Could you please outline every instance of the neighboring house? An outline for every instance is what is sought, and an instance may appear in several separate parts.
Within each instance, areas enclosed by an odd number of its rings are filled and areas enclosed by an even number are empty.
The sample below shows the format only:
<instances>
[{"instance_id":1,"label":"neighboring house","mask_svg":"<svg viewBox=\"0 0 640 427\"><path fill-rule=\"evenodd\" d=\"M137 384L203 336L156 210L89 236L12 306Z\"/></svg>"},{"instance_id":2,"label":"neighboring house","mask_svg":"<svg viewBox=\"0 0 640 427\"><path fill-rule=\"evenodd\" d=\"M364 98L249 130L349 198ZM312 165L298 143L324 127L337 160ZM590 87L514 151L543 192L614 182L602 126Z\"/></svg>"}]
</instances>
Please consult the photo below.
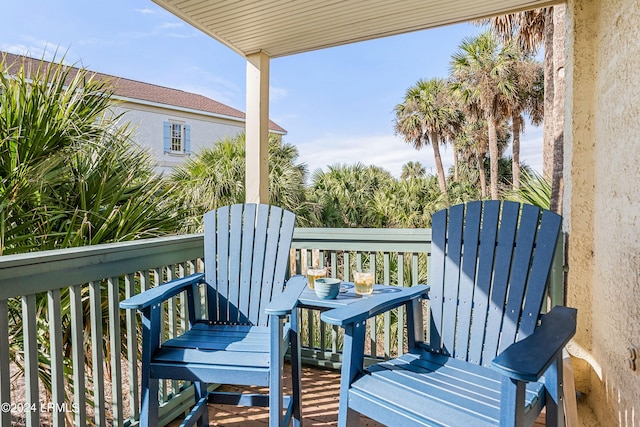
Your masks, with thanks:
<instances>
[{"instance_id":1,"label":"neighboring house","mask_svg":"<svg viewBox=\"0 0 640 427\"><path fill-rule=\"evenodd\" d=\"M97 78L107 80L113 85L115 102L113 108L115 114L123 113L123 119L135 127L134 138L140 145L147 148L156 160L158 172L170 172L172 168L184 162L191 154L198 153L202 148L212 146L215 141L237 135L245 130L245 114L241 111L204 96L179 90L95 72L91 71ZM6 56L6 63L18 65L23 63L34 70L41 60L11 54L0 51L0 56ZM270 121L270 132L282 135L287 131L275 123Z\"/></svg>"}]
</instances>

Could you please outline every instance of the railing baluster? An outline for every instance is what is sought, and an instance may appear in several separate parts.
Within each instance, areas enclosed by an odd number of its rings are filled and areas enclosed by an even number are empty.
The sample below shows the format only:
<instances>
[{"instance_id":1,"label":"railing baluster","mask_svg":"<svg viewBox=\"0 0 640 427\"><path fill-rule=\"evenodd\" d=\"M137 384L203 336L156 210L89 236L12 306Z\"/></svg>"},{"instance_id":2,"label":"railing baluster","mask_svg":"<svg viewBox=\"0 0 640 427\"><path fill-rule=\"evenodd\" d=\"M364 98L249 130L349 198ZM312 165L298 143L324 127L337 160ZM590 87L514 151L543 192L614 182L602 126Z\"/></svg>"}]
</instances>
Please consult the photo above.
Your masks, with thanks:
<instances>
[{"instance_id":1,"label":"railing baluster","mask_svg":"<svg viewBox=\"0 0 640 427\"><path fill-rule=\"evenodd\" d=\"M397 310L397 345L398 347L397 352L398 356L404 354L404 307L400 306ZM404 253L398 253L398 286L404 286Z\"/></svg>"},{"instance_id":2,"label":"railing baluster","mask_svg":"<svg viewBox=\"0 0 640 427\"><path fill-rule=\"evenodd\" d=\"M37 309L36 304L36 295L32 294L22 297L22 313L24 348L24 361L26 392L26 404L25 415L28 427L35 427L40 426L39 409L38 352L38 345L37 340L38 334L36 322Z\"/></svg>"},{"instance_id":3,"label":"railing baluster","mask_svg":"<svg viewBox=\"0 0 640 427\"><path fill-rule=\"evenodd\" d=\"M75 424L78 426L83 426L87 424L86 419L85 364L84 339L84 312L82 304L82 285L76 285L69 288L70 300L71 330L72 355L74 399L72 403L76 405L73 409L75 413Z\"/></svg>"},{"instance_id":4,"label":"railing baluster","mask_svg":"<svg viewBox=\"0 0 640 427\"><path fill-rule=\"evenodd\" d=\"M343 252L344 260L343 272L344 280L346 281L351 281L350 278L350 255L348 251Z\"/></svg>"},{"instance_id":5,"label":"railing baluster","mask_svg":"<svg viewBox=\"0 0 640 427\"><path fill-rule=\"evenodd\" d=\"M143 292L147 290L152 286L150 286L151 280L151 272L148 270L146 270L141 273L139 278L140 280L140 292Z\"/></svg>"},{"instance_id":6,"label":"railing baluster","mask_svg":"<svg viewBox=\"0 0 640 427\"><path fill-rule=\"evenodd\" d=\"M9 367L10 363L9 354L9 330L8 307L8 302L5 298L0 301L0 403L11 408L10 383L10 371ZM5 407L0 413L0 427L10 427L12 419L11 411L7 411Z\"/></svg>"},{"instance_id":7,"label":"railing baluster","mask_svg":"<svg viewBox=\"0 0 640 427\"><path fill-rule=\"evenodd\" d=\"M112 392L111 403L112 409L113 425L118 426L123 425L123 415L122 400L122 375L120 355L121 346L120 329L119 290L119 277L112 277L107 280L108 291L110 350L111 382Z\"/></svg>"},{"instance_id":8,"label":"railing baluster","mask_svg":"<svg viewBox=\"0 0 640 427\"><path fill-rule=\"evenodd\" d=\"M390 359L391 337L390 329L391 321L390 312L386 311L383 316L384 320L384 356L386 359ZM383 263L384 267L383 276L383 284L390 285L390 252L384 252L383 257Z\"/></svg>"},{"instance_id":9,"label":"railing baluster","mask_svg":"<svg viewBox=\"0 0 640 427\"><path fill-rule=\"evenodd\" d=\"M104 372L103 339L101 296L101 287L99 281L93 281L89 283L90 297L91 346L92 350L93 387L94 389L94 421L97 426L106 426L105 404L104 383Z\"/></svg>"},{"instance_id":10,"label":"railing baluster","mask_svg":"<svg viewBox=\"0 0 640 427\"><path fill-rule=\"evenodd\" d=\"M339 327L336 325L332 325L331 334L331 350L334 354L338 352L338 337ZM332 277L334 278L338 277L337 264L337 254L335 250L330 251L330 257L332 269ZM343 281L348 281L348 277L342 276Z\"/></svg>"},{"instance_id":11,"label":"railing baluster","mask_svg":"<svg viewBox=\"0 0 640 427\"><path fill-rule=\"evenodd\" d=\"M62 332L61 299L60 289L48 291L47 298L47 306L49 329L49 336L51 367L51 394L52 402L46 402L47 406L46 410L52 414L53 423L54 427L65 426L65 399L64 380L63 365Z\"/></svg>"},{"instance_id":12,"label":"railing baluster","mask_svg":"<svg viewBox=\"0 0 640 427\"><path fill-rule=\"evenodd\" d=\"M136 314L134 310L126 310L126 328L128 372L129 388L129 415L130 421L134 421L138 419L139 415L138 371L138 348L137 333ZM130 273L125 276L125 299L135 295L135 277L134 273Z\"/></svg>"},{"instance_id":13,"label":"railing baluster","mask_svg":"<svg viewBox=\"0 0 640 427\"><path fill-rule=\"evenodd\" d=\"M185 333L188 329L189 319L188 304L187 291L180 293L179 304L179 313L180 319L179 325L180 329L180 333ZM177 263L178 273L177 272L178 277L182 278L187 276L187 262ZM191 384L190 382L181 382L182 386L178 385L174 387L173 394L179 394L180 390L187 386ZM194 294L194 300L197 298Z\"/></svg>"},{"instance_id":14,"label":"railing baluster","mask_svg":"<svg viewBox=\"0 0 640 427\"><path fill-rule=\"evenodd\" d=\"M153 286L161 286L164 281L164 274L167 270L163 267L159 267L152 269L151 273L153 277ZM167 402L167 380L159 380L160 384L160 396L159 398L160 402ZM166 341L166 326L165 317L163 316L160 323L160 341L162 342ZM161 305L162 313L166 314L167 307L165 303Z\"/></svg>"},{"instance_id":15,"label":"railing baluster","mask_svg":"<svg viewBox=\"0 0 640 427\"><path fill-rule=\"evenodd\" d=\"M180 294L179 303L179 332L184 333L188 328L188 315L189 317L187 295L186 291ZM182 278L186 276L186 263L182 262L177 265L178 269L178 277Z\"/></svg>"},{"instance_id":16,"label":"railing baluster","mask_svg":"<svg viewBox=\"0 0 640 427\"><path fill-rule=\"evenodd\" d=\"M377 354L377 317L373 317L369 320L370 326L370 336L371 356L376 358ZM369 259L370 271L374 272L374 283L378 283L378 276L376 273L376 256L375 252L372 252Z\"/></svg>"},{"instance_id":17,"label":"railing baluster","mask_svg":"<svg viewBox=\"0 0 640 427\"><path fill-rule=\"evenodd\" d=\"M322 352L326 351L327 345L326 346L327 330L327 326L320 318L319 324L319 328L320 348ZM318 266L322 268L327 267L325 261L325 255L323 250L317 250L316 252L318 260ZM336 277L332 267L330 274L331 277Z\"/></svg>"},{"instance_id":18,"label":"railing baluster","mask_svg":"<svg viewBox=\"0 0 640 427\"><path fill-rule=\"evenodd\" d=\"M168 338L170 339L178 336L179 311L178 308L178 296L175 296L169 300L167 304L168 322ZM176 278L174 265L170 265L166 267L166 280L167 282ZM170 385L169 395L177 393L179 388L177 380L171 380Z\"/></svg>"}]
</instances>

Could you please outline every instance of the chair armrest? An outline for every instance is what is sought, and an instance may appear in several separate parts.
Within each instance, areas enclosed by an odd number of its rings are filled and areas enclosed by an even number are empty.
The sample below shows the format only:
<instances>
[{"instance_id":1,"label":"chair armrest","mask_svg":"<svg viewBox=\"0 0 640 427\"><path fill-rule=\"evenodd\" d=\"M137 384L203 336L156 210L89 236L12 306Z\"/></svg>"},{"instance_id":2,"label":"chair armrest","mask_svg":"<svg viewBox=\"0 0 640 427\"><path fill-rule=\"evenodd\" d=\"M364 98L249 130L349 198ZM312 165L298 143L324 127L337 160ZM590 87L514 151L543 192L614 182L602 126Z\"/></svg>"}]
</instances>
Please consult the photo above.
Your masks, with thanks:
<instances>
[{"instance_id":1,"label":"chair armrest","mask_svg":"<svg viewBox=\"0 0 640 427\"><path fill-rule=\"evenodd\" d=\"M398 287L398 292L379 294L368 297L346 306L330 310L322 313L320 318L325 322L341 326L365 320L369 318L385 312L422 296L427 296L429 289L428 285L419 284L411 287Z\"/></svg>"},{"instance_id":2,"label":"chair armrest","mask_svg":"<svg viewBox=\"0 0 640 427\"><path fill-rule=\"evenodd\" d=\"M125 300L121 301L119 305L121 309L136 309L140 310L160 303L182 292L192 285L202 283L204 277L204 273L196 273L186 277L172 280L133 296Z\"/></svg>"},{"instance_id":3,"label":"chair armrest","mask_svg":"<svg viewBox=\"0 0 640 427\"><path fill-rule=\"evenodd\" d=\"M496 357L492 362L492 368L500 373L513 379L530 382L539 380L542 375L555 359L576 332L576 323L577 309L561 306L555 306L549 313L543 316L541 325L528 337L511 345Z\"/></svg>"},{"instance_id":4,"label":"chair armrest","mask_svg":"<svg viewBox=\"0 0 640 427\"><path fill-rule=\"evenodd\" d=\"M265 310L267 315L272 315L283 316L289 314L294 310L298 303L298 298L307 285L307 277L300 275L294 275L287 282L284 292L272 300L267 306Z\"/></svg>"}]
</instances>

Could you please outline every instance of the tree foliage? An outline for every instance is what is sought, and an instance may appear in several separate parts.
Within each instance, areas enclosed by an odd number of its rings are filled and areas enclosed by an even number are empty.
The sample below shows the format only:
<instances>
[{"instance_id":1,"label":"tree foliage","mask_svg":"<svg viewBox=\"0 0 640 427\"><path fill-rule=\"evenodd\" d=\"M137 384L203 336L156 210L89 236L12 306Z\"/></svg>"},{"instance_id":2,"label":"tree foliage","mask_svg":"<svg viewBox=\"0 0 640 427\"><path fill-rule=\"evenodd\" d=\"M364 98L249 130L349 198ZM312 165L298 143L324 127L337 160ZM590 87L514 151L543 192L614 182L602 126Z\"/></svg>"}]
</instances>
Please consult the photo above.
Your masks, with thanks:
<instances>
[{"instance_id":1,"label":"tree foliage","mask_svg":"<svg viewBox=\"0 0 640 427\"><path fill-rule=\"evenodd\" d=\"M84 69L78 70L55 63L30 71L20 64L6 64L3 60L0 65L0 164L0 253L5 254L136 239L161 235L174 232L177 224L177 212L164 200L171 191L154 173L150 156L131 139L131 131L109 112L111 89L108 82L98 81Z\"/></svg>"},{"instance_id":2,"label":"tree foliage","mask_svg":"<svg viewBox=\"0 0 640 427\"><path fill-rule=\"evenodd\" d=\"M3 59L0 66L0 253L6 254L89 245L158 236L175 232L179 222L178 211L166 200L173 189L155 174L150 156L131 139L131 130L109 111L111 91L108 82L98 81L84 69L74 69L58 63L45 63L36 69L26 69L23 64L8 64ZM38 373L40 381L47 391L51 392L51 339L49 330L50 314L47 310L48 298L46 294L35 295L38 350ZM7 302L9 315L10 358L19 368L24 366L23 318L20 298L13 298ZM68 368L72 348L69 291L60 294L64 361ZM73 377L70 370L65 369L67 400L72 396ZM101 319L108 320L108 299L103 294ZM85 331L89 330L89 311L84 310ZM87 299L88 287L83 287L83 299ZM107 290L98 283L98 290L106 294ZM111 349L104 348L108 360ZM85 362L89 368L91 361L87 358Z\"/></svg>"},{"instance_id":3,"label":"tree foliage","mask_svg":"<svg viewBox=\"0 0 640 427\"><path fill-rule=\"evenodd\" d=\"M202 231L202 217L205 212L221 206L245 202L245 133L240 135L215 142L211 148L205 148L173 172L170 178L181 190L174 193L173 201L180 211L185 213L181 231L196 232ZM279 136L271 135L269 141L269 185L270 203L298 213L298 225L304 224L309 206L305 202L305 183L307 176L307 169L305 164L296 164L299 155L296 147L283 142Z\"/></svg>"},{"instance_id":4,"label":"tree foliage","mask_svg":"<svg viewBox=\"0 0 640 427\"><path fill-rule=\"evenodd\" d=\"M440 190L446 195L447 190L445 174L440 153L440 143L446 143L448 136L453 133L450 129L459 125L459 116L454 104L449 102L446 83L444 79L433 78L428 80L420 80L413 86L407 89L403 102L395 106L395 122L394 127L396 133L403 136L405 142L411 144L418 150L427 145L431 145L433 152Z\"/></svg>"}]
</instances>

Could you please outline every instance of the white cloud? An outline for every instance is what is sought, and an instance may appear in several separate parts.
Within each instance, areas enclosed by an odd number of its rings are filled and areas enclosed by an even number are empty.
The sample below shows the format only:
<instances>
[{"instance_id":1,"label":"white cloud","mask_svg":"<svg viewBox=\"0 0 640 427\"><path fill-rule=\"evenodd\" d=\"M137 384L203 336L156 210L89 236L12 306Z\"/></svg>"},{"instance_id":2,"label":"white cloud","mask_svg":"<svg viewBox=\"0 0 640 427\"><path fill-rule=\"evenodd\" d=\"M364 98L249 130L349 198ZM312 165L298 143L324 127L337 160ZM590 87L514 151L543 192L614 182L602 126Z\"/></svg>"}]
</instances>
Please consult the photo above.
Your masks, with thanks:
<instances>
[{"instance_id":1,"label":"white cloud","mask_svg":"<svg viewBox=\"0 0 640 427\"><path fill-rule=\"evenodd\" d=\"M167 73L155 83L169 87L204 96L232 107L241 110L243 109L244 95L243 88L238 86L236 82L226 79L220 75L198 66L191 66L188 73L179 73L171 69L167 69ZM185 76L178 80L176 78L177 74Z\"/></svg>"},{"instance_id":2,"label":"white cloud","mask_svg":"<svg viewBox=\"0 0 640 427\"><path fill-rule=\"evenodd\" d=\"M154 14L155 12L154 10L147 8L143 8L145 9L136 9L135 11L142 14Z\"/></svg>"},{"instance_id":3,"label":"white cloud","mask_svg":"<svg viewBox=\"0 0 640 427\"><path fill-rule=\"evenodd\" d=\"M198 32L193 29L193 28L185 26L184 23L176 22L165 22L155 26L151 29L144 31L127 31L118 33L120 37L132 39L154 38L161 36L176 38L192 38L198 36Z\"/></svg>"},{"instance_id":4,"label":"white cloud","mask_svg":"<svg viewBox=\"0 0 640 427\"><path fill-rule=\"evenodd\" d=\"M166 22L168 23L164 23L159 26L160 29L177 28L183 27L184 25L184 23L176 22Z\"/></svg>"},{"instance_id":5,"label":"white cloud","mask_svg":"<svg viewBox=\"0 0 640 427\"><path fill-rule=\"evenodd\" d=\"M271 85L270 84L269 91L269 95L270 101L278 101L283 99L287 97L288 93L288 90L282 87L278 87Z\"/></svg>"},{"instance_id":6,"label":"white cloud","mask_svg":"<svg viewBox=\"0 0 640 427\"><path fill-rule=\"evenodd\" d=\"M37 59L41 59L42 58L47 61L51 61L55 60L59 63L63 56L65 57L64 63L70 65L74 63L77 58L73 58L68 49L59 47L54 43L49 42L45 40L41 40L33 38L26 38L27 44L9 44L0 42L0 50L18 55L28 56Z\"/></svg>"},{"instance_id":7,"label":"white cloud","mask_svg":"<svg viewBox=\"0 0 640 427\"><path fill-rule=\"evenodd\" d=\"M81 45L96 45L100 44L100 40L98 38L92 37L93 38L82 39L77 42Z\"/></svg>"},{"instance_id":8,"label":"white cloud","mask_svg":"<svg viewBox=\"0 0 640 427\"><path fill-rule=\"evenodd\" d=\"M392 134L386 135L356 136L327 135L303 144L296 144L300 153L300 161L307 164L311 173L318 168L326 170L328 165L337 164L354 164L358 162L368 165L375 165L383 168L398 178L401 173L402 166L409 161L419 161L426 168L428 172L435 173L435 165L431 148L427 146L421 150L414 149L411 145L404 143L402 139ZM452 150L441 151L444 168L448 168L452 163Z\"/></svg>"},{"instance_id":9,"label":"white cloud","mask_svg":"<svg viewBox=\"0 0 640 427\"><path fill-rule=\"evenodd\" d=\"M397 136L389 134L387 135L355 136L325 135L305 143L296 144L300 154L299 161L307 164L310 174L318 168L326 171L328 165L339 164L354 164L358 162L368 165L374 165L382 167L396 177L400 176L403 165L410 161L419 162L426 168L428 174L436 174L433 151L430 145L417 150ZM539 172L542 168L542 131L538 128L531 127L529 131L522 136L520 160ZM446 146L441 146L441 157L446 172L453 164L453 150ZM511 151L507 151L504 155L509 155Z\"/></svg>"},{"instance_id":10,"label":"white cloud","mask_svg":"<svg viewBox=\"0 0 640 427\"><path fill-rule=\"evenodd\" d=\"M165 36L173 38L184 39L190 38L194 38L198 36L197 32L183 33L169 32L165 34Z\"/></svg>"}]
</instances>

